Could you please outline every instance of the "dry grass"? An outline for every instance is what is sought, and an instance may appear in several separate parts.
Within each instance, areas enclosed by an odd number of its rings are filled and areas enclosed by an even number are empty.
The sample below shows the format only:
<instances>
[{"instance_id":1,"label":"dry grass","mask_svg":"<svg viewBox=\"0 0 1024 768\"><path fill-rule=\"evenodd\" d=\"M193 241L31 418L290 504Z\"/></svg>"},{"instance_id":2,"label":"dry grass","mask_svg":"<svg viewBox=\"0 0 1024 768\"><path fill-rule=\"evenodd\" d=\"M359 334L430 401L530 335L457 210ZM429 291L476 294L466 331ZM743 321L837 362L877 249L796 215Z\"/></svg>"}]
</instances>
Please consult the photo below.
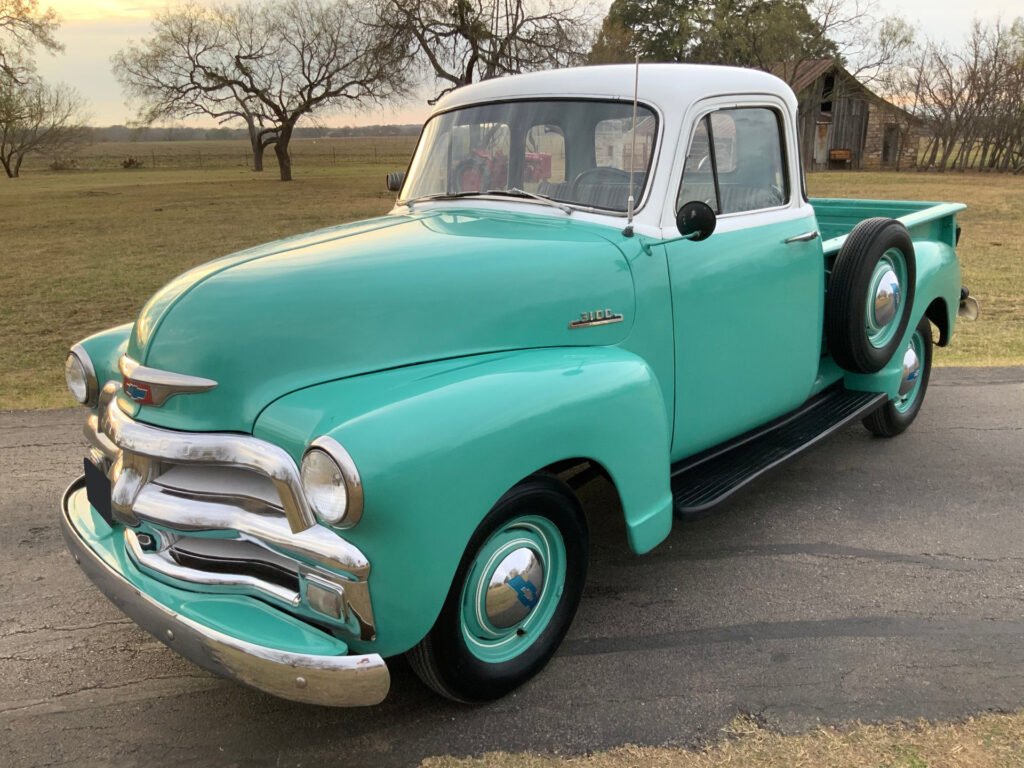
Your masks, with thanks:
<instances>
[{"instance_id":1,"label":"dry grass","mask_svg":"<svg viewBox=\"0 0 1024 768\"><path fill-rule=\"evenodd\" d=\"M211 258L278 237L386 212L394 197L383 189L384 172L404 168L415 141L410 138L296 140L293 144L297 180L287 185L277 181L272 156L265 174L253 174L242 164L246 143L228 141L93 145L84 161L100 170L57 173L29 168L19 180L0 179L0 409L70 406L62 381L62 361L68 345L90 333L132 319L148 296L174 275ZM953 347L936 356L937 364L1000 365L1024 362L1024 187L1022 177L861 173L812 174L810 191L817 196L877 197L966 201L972 207L963 218L962 252L967 282L984 307L981 322L961 325ZM122 170L117 163L128 153L145 158L149 152L157 158L157 169ZM164 169L159 157L177 158L178 166ZM202 151L204 168L185 168Z\"/></svg>"},{"instance_id":2,"label":"dry grass","mask_svg":"<svg viewBox=\"0 0 1024 768\"><path fill-rule=\"evenodd\" d=\"M92 332L133 319L147 298L170 278L193 266L241 248L336 223L378 215L390 209L394 196L383 188L385 171L406 168L414 139L346 139L347 156L335 166L301 141L296 141L296 180L288 184L277 182L272 158L267 171L259 175L242 168L218 167L195 170L117 170L59 173L31 171L15 181L0 178L3 248L0 257L0 409L61 407L73 404L64 390L62 364L68 345ZM225 144L244 151L242 142L194 142L174 142L187 155L198 144ZM231 154L212 155L224 163Z\"/></svg>"},{"instance_id":3,"label":"dry grass","mask_svg":"<svg viewBox=\"0 0 1024 768\"><path fill-rule=\"evenodd\" d=\"M768 731L749 719L741 716L723 729L723 740L702 750L627 746L582 757L543 756L527 754L490 753L478 758L459 759L448 757L429 758L422 763L422 768L701 768L887 768L1011 768L1024 766L1024 714L987 715L958 723L899 725L860 725L848 729L818 728L806 734L787 736Z\"/></svg>"}]
</instances>

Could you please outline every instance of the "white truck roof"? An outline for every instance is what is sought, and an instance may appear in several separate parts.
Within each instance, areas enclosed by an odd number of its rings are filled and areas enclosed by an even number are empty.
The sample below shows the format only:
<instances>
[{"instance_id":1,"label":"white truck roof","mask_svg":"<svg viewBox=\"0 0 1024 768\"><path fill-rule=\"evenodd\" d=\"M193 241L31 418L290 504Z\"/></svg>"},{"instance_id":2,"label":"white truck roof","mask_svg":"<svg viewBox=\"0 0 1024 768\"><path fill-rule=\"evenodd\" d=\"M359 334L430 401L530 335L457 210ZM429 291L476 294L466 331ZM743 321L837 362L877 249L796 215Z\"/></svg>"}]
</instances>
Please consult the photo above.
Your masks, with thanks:
<instances>
[{"instance_id":1,"label":"white truck roof","mask_svg":"<svg viewBox=\"0 0 1024 768\"><path fill-rule=\"evenodd\" d=\"M569 68L503 77L461 87L443 97L435 107L434 113L475 103L538 97L599 97L632 101L636 68L634 64L620 64ZM640 101L656 105L663 113L679 110L700 99L733 94L771 94L783 97L795 111L797 103L793 92L785 82L770 74L757 70L723 66L688 64L659 64L640 64L638 95Z\"/></svg>"}]
</instances>

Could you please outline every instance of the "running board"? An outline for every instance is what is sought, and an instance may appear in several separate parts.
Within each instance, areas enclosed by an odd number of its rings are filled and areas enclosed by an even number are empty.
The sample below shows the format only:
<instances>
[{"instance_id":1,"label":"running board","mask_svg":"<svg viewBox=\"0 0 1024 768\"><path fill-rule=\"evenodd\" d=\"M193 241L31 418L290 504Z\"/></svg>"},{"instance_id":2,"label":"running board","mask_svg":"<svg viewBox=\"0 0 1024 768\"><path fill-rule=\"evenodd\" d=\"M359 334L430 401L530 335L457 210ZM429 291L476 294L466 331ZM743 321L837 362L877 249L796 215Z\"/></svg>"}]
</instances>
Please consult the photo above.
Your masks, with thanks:
<instances>
[{"instance_id":1,"label":"running board","mask_svg":"<svg viewBox=\"0 0 1024 768\"><path fill-rule=\"evenodd\" d=\"M796 410L760 428L673 465L671 483L675 514L682 519L701 517L707 511L768 470L796 456L851 421L864 417L887 401L885 393L852 391L836 388L824 392L813 398Z\"/></svg>"}]
</instances>

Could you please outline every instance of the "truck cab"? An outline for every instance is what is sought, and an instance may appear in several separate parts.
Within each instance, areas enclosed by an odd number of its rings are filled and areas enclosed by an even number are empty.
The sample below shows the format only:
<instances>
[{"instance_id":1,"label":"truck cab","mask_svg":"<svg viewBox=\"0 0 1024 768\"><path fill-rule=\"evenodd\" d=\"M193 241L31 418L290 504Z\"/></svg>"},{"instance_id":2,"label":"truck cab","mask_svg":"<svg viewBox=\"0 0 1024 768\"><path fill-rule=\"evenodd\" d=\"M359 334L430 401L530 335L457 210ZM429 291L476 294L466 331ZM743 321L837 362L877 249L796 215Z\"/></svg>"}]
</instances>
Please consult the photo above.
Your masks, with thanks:
<instances>
[{"instance_id":1,"label":"truck cab","mask_svg":"<svg viewBox=\"0 0 1024 768\"><path fill-rule=\"evenodd\" d=\"M64 535L79 564L107 596L161 641L207 669L281 696L324 705L367 705L383 700L390 684L386 658L404 653L427 686L457 701L483 701L508 693L544 667L571 624L587 576L587 514L575 490L593 477L604 476L619 499L631 549L648 553L669 535L674 520L698 517L767 471L855 419L883 438L908 429L924 402L934 345L948 344L965 292L956 256L958 203L808 199L799 162L796 98L786 84L766 73L723 67L654 64L570 69L497 79L455 90L435 106L407 170L388 175L397 202L384 217L329 228L229 255L174 279L149 300L136 320L73 346L66 363L69 390L88 409L86 474L67 489L60 512Z\"/></svg>"}]
</instances>

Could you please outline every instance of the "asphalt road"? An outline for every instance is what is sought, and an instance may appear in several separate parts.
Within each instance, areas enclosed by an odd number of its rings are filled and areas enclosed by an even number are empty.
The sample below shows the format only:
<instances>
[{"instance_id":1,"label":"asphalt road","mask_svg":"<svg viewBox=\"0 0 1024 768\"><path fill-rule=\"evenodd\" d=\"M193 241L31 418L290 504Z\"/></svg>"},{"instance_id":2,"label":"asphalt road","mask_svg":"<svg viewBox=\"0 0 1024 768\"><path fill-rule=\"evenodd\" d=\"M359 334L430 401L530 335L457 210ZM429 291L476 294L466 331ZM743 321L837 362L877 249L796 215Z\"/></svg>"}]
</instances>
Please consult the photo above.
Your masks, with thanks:
<instances>
[{"instance_id":1,"label":"asphalt road","mask_svg":"<svg viewBox=\"0 0 1024 768\"><path fill-rule=\"evenodd\" d=\"M857 424L734 497L715 517L677 527L661 548L642 558L630 555L608 486L595 480L584 491L593 509L594 541L588 586L571 635L548 669L518 693L489 706L470 708L443 701L424 689L401 658L394 661L392 691L383 706L358 710L319 709L285 702L210 676L135 628L89 584L64 550L57 528L57 507L62 489L79 472L83 446L79 411L0 414L0 763L4 766L229 764L384 766L413 764L426 755L506 750L580 752L627 743L688 745L710 739L738 713L749 713L784 731L858 719L955 718L982 711L1024 707L1024 369L950 370L936 370L923 412L910 432L892 441L873 439Z\"/></svg>"}]
</instances>

